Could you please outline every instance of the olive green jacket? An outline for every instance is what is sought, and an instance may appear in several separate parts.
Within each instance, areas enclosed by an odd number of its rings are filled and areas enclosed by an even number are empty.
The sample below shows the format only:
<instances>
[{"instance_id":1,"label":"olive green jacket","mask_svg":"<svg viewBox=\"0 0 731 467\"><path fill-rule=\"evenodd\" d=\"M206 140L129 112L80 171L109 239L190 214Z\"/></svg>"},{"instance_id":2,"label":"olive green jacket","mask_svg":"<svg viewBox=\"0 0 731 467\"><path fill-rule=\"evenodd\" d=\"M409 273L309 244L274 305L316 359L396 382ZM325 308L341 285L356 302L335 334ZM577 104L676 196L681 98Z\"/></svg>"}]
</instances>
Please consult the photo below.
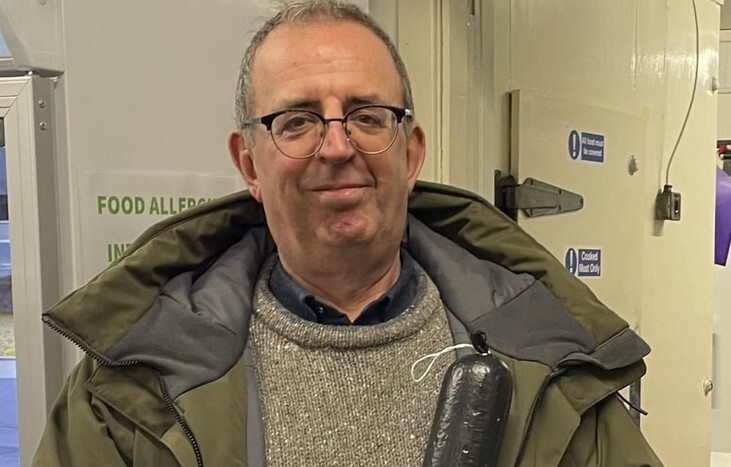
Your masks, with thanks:
<instances>
[{"instance_id":1,"label":"olive green jacket","mask_svg":"<svg viewBox=\"0 0 731 467\"><path fill-rule=\"evenodd\" d=\"M151 228L136 241L118 261L44 314L44 322L82 348L86 355L70 376L53 410L33 463L37 467L126 466L182 467L264 466L264 437L253 366L246 344L254 285L261 265L274 249L261 207L245 191L184 212ZM478 196L454 188L420 182L411 196L406 248L435 282L444 301L455 342L469 342L470 333L484 332L492 349L512 371L513 394L499 466L588 467L661 466L615 392L644 375L643 357L650 351L646 344L545 250L508 218Z\"/></svg>"}]
</instances>

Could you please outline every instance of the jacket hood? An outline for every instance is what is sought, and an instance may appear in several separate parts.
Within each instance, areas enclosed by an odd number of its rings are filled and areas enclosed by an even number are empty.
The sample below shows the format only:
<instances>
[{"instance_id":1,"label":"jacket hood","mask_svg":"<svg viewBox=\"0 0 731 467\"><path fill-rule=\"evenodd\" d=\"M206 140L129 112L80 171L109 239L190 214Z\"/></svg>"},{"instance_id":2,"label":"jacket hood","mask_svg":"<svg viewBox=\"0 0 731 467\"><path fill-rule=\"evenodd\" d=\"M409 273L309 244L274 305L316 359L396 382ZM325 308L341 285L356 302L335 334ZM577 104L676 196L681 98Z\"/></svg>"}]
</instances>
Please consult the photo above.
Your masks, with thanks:
<instances>
[{"instance_id":1,"label":"jacket hood","mask_svg":"<svg viewBox=\"0 0 731 467\"><path fill-rule=\"evenodd\" d=\"M75 291L44 314L43 321L66 336L98 360L114 366L141 362L155 368L167 383L172 396L222 375L240 357L246 341L254 287L261 265L276 248L267 231L262 207L245 190L172 217L148 229L121 257L83 287ZM609 370L635 363L650 351L646 344L627 328L627 323L598 301L586 286L567 271L552 255L492 205L472 193L441 185L419 181L410 199L407 249L437 285L445 305L469 332L484 331L490 346L510 357L541 362L552 368L585 361Z\"/></svg>"}]
</instances>

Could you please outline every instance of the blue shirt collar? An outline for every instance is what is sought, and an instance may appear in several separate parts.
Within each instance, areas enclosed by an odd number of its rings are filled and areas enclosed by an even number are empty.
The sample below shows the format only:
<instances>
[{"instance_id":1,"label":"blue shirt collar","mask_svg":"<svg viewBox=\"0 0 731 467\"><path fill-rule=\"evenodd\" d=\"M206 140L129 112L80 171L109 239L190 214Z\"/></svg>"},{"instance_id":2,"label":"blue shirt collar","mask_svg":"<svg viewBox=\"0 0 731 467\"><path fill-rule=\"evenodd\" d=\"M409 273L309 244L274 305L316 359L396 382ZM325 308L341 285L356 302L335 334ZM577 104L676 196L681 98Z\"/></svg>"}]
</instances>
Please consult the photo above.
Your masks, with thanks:
<instances>
[{"instance_id":1,"label":"blue shirt collar","mask_svg":"<svg viewBox=\"0 0 731 467\"><path fill-rule=\"evenodd\" d=\"M416 294L417 282L415 262L402 247L400 254L401 258L401 269L399 277L387 292L366 306L357 319L352 324L345 314L335 308L321 302L316 297L301 286L284 270L278 257L269 280L269 289L276 299L289 311L305 320L330 325L371 325L386 322L398 316L411 305Z\"/></svg>"}]
</instances>

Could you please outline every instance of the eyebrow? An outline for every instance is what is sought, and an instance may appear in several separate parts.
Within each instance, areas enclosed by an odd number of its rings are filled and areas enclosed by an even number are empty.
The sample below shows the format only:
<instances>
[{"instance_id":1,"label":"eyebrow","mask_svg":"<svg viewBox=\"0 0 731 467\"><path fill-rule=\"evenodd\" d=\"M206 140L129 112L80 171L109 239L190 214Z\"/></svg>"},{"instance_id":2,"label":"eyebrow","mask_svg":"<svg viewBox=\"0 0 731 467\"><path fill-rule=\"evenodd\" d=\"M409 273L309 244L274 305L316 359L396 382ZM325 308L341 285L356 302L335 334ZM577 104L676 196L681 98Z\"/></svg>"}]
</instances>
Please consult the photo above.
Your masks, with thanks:
<instances>
[{"instance_id":1,"label":"eyebrow","mask_svg":"<svg viewBox=\"0 0 731 467\"><path fill-rule=\"evenodd\" d=\"M302 109L311 110L316 109L320 106L317 101L309 99L301 99L298 98L294 99L286 99L277 105L277 110L281 110Z\"/></svg>"},{"instance_id":2,"label":"eyebrow","mask_svg":"<svg viewBox=\"0 0 731 467\"><path fill-rule=\"evenodd\" d=\"M352 97L347 99L345 103L345 109L351 109L358 106L376 104L385 104L384 100L378 97L374 94L370 95Z\"/></svg>"},{"instance_id":3,"label":"eyebrow","mask_svg":"<svg viewBox=\"0 0 731 467\"><path fill-rule=\"evenodd\" d=\"M310 99L294 98L296 99L285 99L277 106L278 110L285 110L300 109L307 110L322 111L321 104L319 101ZM344 113L347 113L349 110L359 106L379 104L386 104L386 102L374 94L367 95L355 96L346 98L343 108Z\"/></svg>"}]
</instances>

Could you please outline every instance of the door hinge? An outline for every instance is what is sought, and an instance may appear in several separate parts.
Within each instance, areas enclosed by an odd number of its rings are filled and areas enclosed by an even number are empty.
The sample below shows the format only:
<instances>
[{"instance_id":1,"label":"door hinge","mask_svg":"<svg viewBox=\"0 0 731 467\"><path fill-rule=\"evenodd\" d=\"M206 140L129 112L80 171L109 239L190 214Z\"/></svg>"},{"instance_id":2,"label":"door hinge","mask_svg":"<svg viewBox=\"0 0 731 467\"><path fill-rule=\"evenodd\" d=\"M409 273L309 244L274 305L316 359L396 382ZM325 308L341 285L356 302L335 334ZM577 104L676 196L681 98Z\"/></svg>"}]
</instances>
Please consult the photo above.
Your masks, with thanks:
<instances>
[{"instance_id":1,"label":"door hinge","mask_svg":"<svg viewBox=\"0 0 731 467\"><path fill-rule=\"evenodd\" d=\"M510 175L504 176L498 169L495 173L495 206L512 218L517 219L518 210L523 210L526 217L537 217L581 210L584 204L583 196L569 191L532 178L526 178L523 184L518 184L515 178Z\"/></svg>"}]
</instances>

